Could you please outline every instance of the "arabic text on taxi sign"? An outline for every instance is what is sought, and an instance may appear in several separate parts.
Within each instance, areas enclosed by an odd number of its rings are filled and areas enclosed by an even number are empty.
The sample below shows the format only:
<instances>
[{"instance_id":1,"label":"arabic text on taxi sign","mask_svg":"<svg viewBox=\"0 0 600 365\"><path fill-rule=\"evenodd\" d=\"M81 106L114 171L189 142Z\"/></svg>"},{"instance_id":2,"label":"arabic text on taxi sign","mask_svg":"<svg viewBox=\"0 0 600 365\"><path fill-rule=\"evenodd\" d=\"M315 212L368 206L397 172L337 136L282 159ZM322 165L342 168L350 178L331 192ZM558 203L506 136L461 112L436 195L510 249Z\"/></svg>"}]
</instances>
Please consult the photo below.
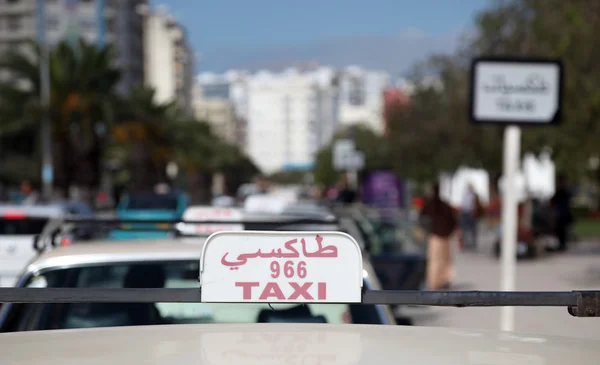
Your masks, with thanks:
<instances>
[{"instance_id":1,"label":"arabic text on taxi sign","mask_svg":"<svg viewBox=\"0 0 600 365\"><path fill-rule=\"evenodd\" d=\"M202 302L360 302L362 283L362 258L360 248L354 239L345 233L337 232L246 232L218 232L209 237L204 246L200 264L201 276Z\"/></svg>"}]
</instances>

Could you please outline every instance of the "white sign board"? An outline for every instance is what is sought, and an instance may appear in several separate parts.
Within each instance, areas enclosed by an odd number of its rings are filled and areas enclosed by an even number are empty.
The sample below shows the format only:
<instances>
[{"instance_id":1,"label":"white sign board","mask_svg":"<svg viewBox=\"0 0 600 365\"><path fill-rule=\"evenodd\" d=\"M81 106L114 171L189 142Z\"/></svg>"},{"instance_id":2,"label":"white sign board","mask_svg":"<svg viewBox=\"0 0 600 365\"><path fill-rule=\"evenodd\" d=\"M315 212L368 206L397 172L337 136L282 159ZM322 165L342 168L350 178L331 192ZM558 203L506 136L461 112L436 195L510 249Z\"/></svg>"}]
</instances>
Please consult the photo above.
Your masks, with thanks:
<instances>
[{"instance_id":1,"label":"white sign board","mask_svg":"<svg viewBox=\"0 0 600 365\"><path fill-rule=\"evenodd\" d=\"M333 147L333 164L335 169L340 170L344 170L348 160L350 159L354 152L355 148L353 140L347 139L336 140Z\"/></svg>"},{"instance_id":2,"label":"white sign board","mask_svg":"<svg viewBox=\"0 0 600 365\"><path fill-rule=\"evenodd\" d=\"M241 224L227 224L227 222L239 222L243 220L243 215L241 210L232 208L218 208L207 206L194 206L187 208L183 215L183 221L207 221L224 222L224 224L208 224L178 223L177 228L183 235L209 235L215 232L222 231L243 231L245 227Z\"/></svg>"},{"instance_id":3,"label":"white sign board","mask_svg":"<svg viewBox=\"0 0 600 365\"><path fill-rule=\"evenodd\" d=\"M545 124L558 123L560 119L561 105L561 88L562 70L560 62L552 61L537 61L502 59L477 59L472 63L471 80L471 120L477 123L532 124Z\"/></svg>"},{"instance_id":4,"label":"white sign board","mask_svg":"<svg viewBox=\"0 0 600 365\"><path fill-rule=\"evenodd\" d=\"M351 170L349 171L359 170L364 167L365 159L364 153L356 150L353 141L344 139L345 140L337 140L334 145L333 150L333 165L336 170Z\"/></svg>"},{"instance_id":5,"label":"white sign board","mask_svg":"<svg viewBox=\"0 0 600 365\"><path fill-rule=\"evenodd\" d=\"M321 303L361 303L361 292L363 276L361 251L357 242L347 234L339 232L278 232L246 231L244 232L217 232L208 237L203 248L200 264L200 279L202 294L202 302L224 303L255 302L280 303L300 303L304 302Z\"/></svg>"}]
</instances>

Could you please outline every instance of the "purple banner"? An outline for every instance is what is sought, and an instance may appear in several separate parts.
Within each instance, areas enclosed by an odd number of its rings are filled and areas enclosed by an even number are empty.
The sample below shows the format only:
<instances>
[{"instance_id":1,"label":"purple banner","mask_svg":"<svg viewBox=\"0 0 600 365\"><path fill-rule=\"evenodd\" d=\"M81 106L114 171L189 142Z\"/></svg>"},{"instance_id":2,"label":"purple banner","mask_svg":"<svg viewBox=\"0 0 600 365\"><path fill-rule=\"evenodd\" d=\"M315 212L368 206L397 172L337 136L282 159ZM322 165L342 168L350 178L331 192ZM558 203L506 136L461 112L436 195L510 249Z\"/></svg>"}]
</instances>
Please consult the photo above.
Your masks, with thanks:
<instances>
[{"instance_id":1,"label":"purple banner","mask_svg":"<svg viewBox=\"0 0 600 365\"><path fill-rule=\"evenodd\" d=\"M376 171L369 173L363 181L362 188L362 199L364 204L383 209L396 208L402 207L403 201L402 193L403 191L401 183L397 177L392 172L386 171Z\"/></svg>"}]
</instances>

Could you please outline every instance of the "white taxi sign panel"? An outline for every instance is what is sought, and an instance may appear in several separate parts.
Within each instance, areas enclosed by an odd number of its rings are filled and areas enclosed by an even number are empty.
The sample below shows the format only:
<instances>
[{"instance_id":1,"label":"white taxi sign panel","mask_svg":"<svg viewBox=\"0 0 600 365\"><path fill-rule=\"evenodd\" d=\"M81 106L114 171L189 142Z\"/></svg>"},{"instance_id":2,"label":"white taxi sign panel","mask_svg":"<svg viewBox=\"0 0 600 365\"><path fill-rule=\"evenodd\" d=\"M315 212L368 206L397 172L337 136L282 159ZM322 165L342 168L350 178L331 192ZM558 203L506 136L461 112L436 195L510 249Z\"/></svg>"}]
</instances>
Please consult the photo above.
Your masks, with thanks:
<instances>
[{"instance_id":1,"label":"white taxi sign panel","mask_svg":"<svg viewBox=\"0 0 600 365\"><path fill-rule=\"evenodd\" d=\"M247 231L243 232L217 232L208 237L205 243L200 261L201 302L224 303L256 302L279 303L361 303L363 272L361 251L357 242L349 235L339 232L298 232Z\"/></svg>"},{"instance_id":2,"label":"white taxi sign panel","mask_svg":"<svg viewBox=\"0 0 600 365\"><path fill-rule=\"evenodd\" d=\"M243 220L243 215L241 209L229 208L223 208L207 206L195 206L193 207L189 207L184 213L182 219L185 221L200 221L204 220L211 221L221 221L225 224L204 224L180 223L178 226L179 231L184 234L197 235L209 235L215 232L222 231L242 231L245 227L241 224L226 224L228 222L239 222Z\"/></svg>"}]
</instances>

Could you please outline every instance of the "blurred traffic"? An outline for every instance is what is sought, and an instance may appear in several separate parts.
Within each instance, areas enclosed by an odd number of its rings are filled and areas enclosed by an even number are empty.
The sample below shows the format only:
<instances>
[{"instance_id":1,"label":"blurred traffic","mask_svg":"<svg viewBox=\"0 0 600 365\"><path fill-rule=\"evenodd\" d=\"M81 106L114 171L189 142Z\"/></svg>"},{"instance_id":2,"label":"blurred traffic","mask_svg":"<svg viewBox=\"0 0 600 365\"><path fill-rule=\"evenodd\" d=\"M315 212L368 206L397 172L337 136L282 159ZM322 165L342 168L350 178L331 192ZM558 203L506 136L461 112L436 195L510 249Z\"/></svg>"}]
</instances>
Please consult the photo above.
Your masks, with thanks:
<instances>
[{"instance_id":1,"label":"blurred traffic","mask_svg":"<svg viewBox=\"0 0 600 365\"><path fill-rule=\"evenodd\" d=\"M596 54L581 49L595 45L599 8L593 1L508 1L435 5L435 13L451 17L456 7L466 7L461 32L439 19L446 32L469 35L461 43L408 28L384 37L350 37L322 44L325 28L308 48L316 57L292 52L301 42L282 49L274 39L271 51L256 39L244 40L267 56L233 57L239 44L227 40L254 34L256 23L239 28L235 36L217 34L253 17L229 18L229 9L221 10L219 26L206 29L202 5L167 0L173 9L147 1L20 1L0 3L0 17L9 29L0 38L0 287L39 288L188 288L198 286L199 258L208 237L217 232L343 232L355 240L360 248L364 289L411 291L485 290L498 283L505 292L524 287L541 291L600 288L596 258L600 248L600 159L596 141L598 104ZM5 303L0 308L0 332L192 323L261 323L265 322L491 327L485 316L469 318L410 306L350 303L328 304L132 303ZM527 312L528 321L518 322L516 327L572 335L600 333L582 324L580 333L570 322ZM385 14L409 15L397 5L364 5L353 6L383 24ZM328 16L324 23L345 18L327 3L311 17ZM432 7L414 3L422 16L403 20L432 24ZM295 39L284 26L266 33ZM210 46L206 33L225 43ZM413 55L426 43L434 48ZM299 21L288 12L278 18ZM388 53L401 49L401 58ZM207 46L207 60L199 52ZM258 16L254 7L243 10Z\"/></svg>"}]
</instances>

